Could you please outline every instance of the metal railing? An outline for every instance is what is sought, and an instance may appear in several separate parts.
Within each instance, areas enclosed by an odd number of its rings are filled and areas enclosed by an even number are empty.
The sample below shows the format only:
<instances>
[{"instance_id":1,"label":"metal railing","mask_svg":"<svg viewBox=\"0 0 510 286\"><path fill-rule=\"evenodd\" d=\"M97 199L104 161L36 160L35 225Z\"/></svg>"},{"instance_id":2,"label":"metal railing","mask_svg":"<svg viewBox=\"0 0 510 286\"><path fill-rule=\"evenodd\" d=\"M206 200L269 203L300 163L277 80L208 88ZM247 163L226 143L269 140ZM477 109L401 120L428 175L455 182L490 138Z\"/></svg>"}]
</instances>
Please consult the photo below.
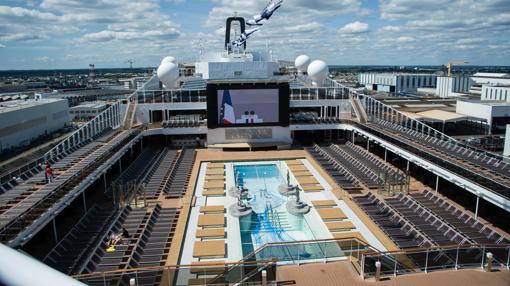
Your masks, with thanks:
<instances>
[{"instance_id":1,"label":"metal railing","mask_svg":"<svg viewBox=\"0 0 510 286\"><path fill-rule=\"evenodd\" d=\"M372 253L368 252L362 254L361 263L361 276L363 279L376 276L378 271L381 276L390 275L394 276L408 273L425 272L425 273L433 271L469 268L486 268L490 258L492 268L504 268L509 269L510 265L510 245L486 245L482 246L470 245L453 245L453 246L429 248L410 249L398 251ZM376 264L381 265L378 270Z\"/></svg>"},{"instance_id":2,"label":"metal railing","mask_svg":"<svg viewBox=\"0 0 510 286\"><path fill-rule=\"evenodd\" d=\"M210 285L230 285L240 283L244 285L260 285L262 277L261 272L266 270L268 282L276 281L276 266L282 264L298 264L307 262L349 259L353 264L359 273L361 269L361 260L364 252L378 253L378 250L355 238L330 239L267 243L238 262L231 263L209 262L198 265L174 265L170 266L138 268L77 275L73 277L82 282L97 285L108 285L112 281L121 281L128 282L133 278L136 285L141 284L146 285L148 280L153 283L157 282L161 285L187 285L195 283Z\"/></svg>"},{"instance_id":3,"label":"metal railing","mask_svg":"<svg viewBox=\"0 0 510 286\"><path fill-rule=\"evenodd\" d=\"M129 142L135 142L142 137L142 133L138 130L112 145L94 161L89 162L81 169L58 184L47 194L19 215L13 220L0 229L0 241L8 244L13 247L24 241L24 235L33 235L34 231L28 228L33 225L42 226L44 222L60 212L66 206L65 201L72 196L77 196L77 192L81 192L93 183L97 177L97 175L106 170L105 165L110 165L117 161L126 151L130 147ZM47 211L52 208L51 212Z\"/></svg>"},{"instance_id":4,"label":"metal railing","mask_svg":"<svg viewBox=\"0 0 510 286\"><path fill-rule=\"evenodd\" d=\"M354 90L350 90L350 96L354 98L359 98L370 120L378 119L381 120L399 125L407 129L417 131L428 136L432 136L457 146L466 148L493 158L506 162L507 160L504 156L477 148L467 143L463 143L452 137L416 119L412 118L390 106L368 95L361 94Z\"/></svg>"},{"instance_id":5,"label":"metal railing","mask_svg":"<svg viewBox=\"0 0 510 286\"><path fill-rule=\"evenodd\" d=\"M342 87L314 87L310 88L306 87L294 87L290 89L290 100L339 100L343 99L345 100L349 99L349 89Z\"/></svg>"},{"instance_id":6,"label":"metal railing","mask_svg":"<svg viewBox=\"0 0 510 286\"><path fill-rule=\"evenodd\" d=\"M239 283L243 285L261 285L262 279L262 271L265 271L267 275L265 278L267 282L276 282L276 262L272 260L265 261L247 262L241 264L235 263L210 262L199 264L160 266L139 268L75 275L74 278L86 284L110 286L112 281L124 282L126 284L132 281L137 285L232 285ZM230 269L234 266L234 270L225 273L226 269ZM217 279L218 275L221 275L221 279Z\"/></svg>"},{"instance_id":7,"label":"metal railing","mask_svg":"<svg viewBox=\"0 0 510 286\"><path fill-rule=\"evenodd\" d=\"M0 177L0 186L11 181L15 178L23 178L24 174L39 167L42 164L55 160L63 155L66 155L69 151L78 146L85 143L90 140L99 135L108 129L116 129L120 127L124 121L124 118L121 118L121 107L122 100L118 100L110 104L110 106L86 123L82 125L68 136L38 159L26 164L23 166L15 169ZM137 91L128 96L126 99L130 102L132 98L137 92ZM140 89L144 89L143 85Z\"/></svg>"},{"instance_id":8,"label":"metal railing","mask_svg":"<svg viewBox=\"0 0 510 286\"><path fill-rule=\"evenodd\" d=\"M205 103L207 100L207 89L196 89L190 90L184 89L160 90L149 90L141 89L136 92L136 99L139 104L154 103Z\"/></svg>"}]
</instances>

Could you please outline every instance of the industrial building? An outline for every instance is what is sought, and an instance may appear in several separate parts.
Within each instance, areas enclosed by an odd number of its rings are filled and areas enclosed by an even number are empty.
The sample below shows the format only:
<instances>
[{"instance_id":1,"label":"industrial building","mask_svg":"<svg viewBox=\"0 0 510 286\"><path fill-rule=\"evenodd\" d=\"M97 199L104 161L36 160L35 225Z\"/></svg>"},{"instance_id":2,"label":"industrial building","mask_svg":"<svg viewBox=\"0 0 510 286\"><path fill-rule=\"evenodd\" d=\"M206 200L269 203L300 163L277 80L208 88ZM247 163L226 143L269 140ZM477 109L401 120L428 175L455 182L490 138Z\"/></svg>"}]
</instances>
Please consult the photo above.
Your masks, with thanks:
<instances>
[{"instance_id":1,"label":"industrial building","mask_svg":"<svg viewBox=\"0 0 510 286\"><path fill-rule=\"evenodd\" d=\"M461 96L469 91L472 84L471 78L464 76L439 76L437 78L436 95L443 98L450 97L456 97Z\"/></svg>"},{"instance_id":2,"label":"industrial building","mask_svg":"<svg viewBox=\"0 0 510 286\"><path fill-rule=\"evenodd\" d=\"M128 90L140 88L146 81L150 79L149 77L134 77L136 78L120 79L119 82L123 84L123 88Z\"/></svg>"},{"instance_id":3,"label":"industrial building","mask_svg":"<svg viewBox=\"0 0 510 286\"><path fill-rule=\"evenodd\" d=\"M10 149L30 144L30 141L42 135L46 135L58 130L67 126L70 122L68 113L69 107L66 99L42 99L38 100L18 100L0 103L0 153Z\"/></svg>"},{"instance_id":4,"label":"industrial building","mask_svg":"<svg viewBox=\"0 0 510 286\"><path fill-rule=\"evenodd\" d=\"M478 121L483 121L488 126L491 133L504 133L507 124L510 124L510 103L503 102L499 101L491 101L469 100L458 100L456 107L456 112L467 116L473 120Z\"/></svg>"},{"instance_id":5,"label":"industrial building","mask_svg":"<svg viewBox=\"0 0 510 286\"><path fill-rule=\"evenodd\" d=\"M476 73L470 77L473 83L470 89L470 93L480 95L482 94L482 85L491 85L510 86L510 74L500 73Z\"/></svg>"},{"instance_id":6,"label":"industrial building","mask_svg":"<svg viewBox=\"0 0 510 286\"><path fill-rule=\"evenodd\" d=\"M495 100L506 101L510 101L510 85L490 85L484 84L482 87L481 95L481 99L484 100Z\"/></svg>"},{"instance_id":7,"label":"industrial building","mask_svg":"<svg viewBox=\"0 0 510 286\"><path fill-rule=\"evenodd\" d=\"M69 110L70 120L85 119L90 119L94 117L98 114L105 110L107 107L106 103L102 102L92 102L88 103L84 103L70 108Z\"/></svg>"},{"instance_id":8,"label":"industrial building","mask_svg":"<svg viewBox=\"0 0 510 286\"><path fill-rule=\"evenodd\" d=\"M437 76L432 74L406 74L376 73L360 73L358 76L358 82L366 87L366 89L374 91L395 92L408 92L417 91L418 88L435 88L437 83Z\"/></svg>"},{"instance_id":9,"label":"industrial building","mask_svg":"<svg viewBox=\"0 0 510 286\"><path fill-rule=\"evenodd\" d=\"M82 89L67 89L55 91L48 93L36 93L34 98L57 98L66 99L69 103L70 106L75 106L81 103L90 101L103 100L112 100L123 99L129 95L132 91L124 89L95 88L86 88Z\"/></svg>"}]
</instances>

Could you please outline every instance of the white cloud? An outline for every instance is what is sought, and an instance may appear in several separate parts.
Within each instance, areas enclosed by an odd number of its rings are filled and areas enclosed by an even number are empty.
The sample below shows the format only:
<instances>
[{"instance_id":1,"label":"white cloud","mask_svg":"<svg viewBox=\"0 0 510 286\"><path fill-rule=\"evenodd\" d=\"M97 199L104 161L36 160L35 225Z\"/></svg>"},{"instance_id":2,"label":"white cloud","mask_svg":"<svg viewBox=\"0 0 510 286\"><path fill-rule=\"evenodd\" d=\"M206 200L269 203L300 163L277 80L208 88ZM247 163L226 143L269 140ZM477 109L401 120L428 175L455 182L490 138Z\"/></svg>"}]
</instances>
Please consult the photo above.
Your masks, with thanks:
<instances>
[{"instance_id":1,"label":"white cloud","mask_svg":"<svg viewBox=\"0 0 510 286\"><path fill-rule=\"evenodd\" d=\"M367 32L368 30L369 25L366 23L355 21L355 22L347 24L338 30L339 33L348 34L354 34Z\"/></svg>"},{"instance_id":2,"label":"white cloud","mask_svg":"<svg viewBox=\"0 0 510 286\"><path fill-rule=\"evenodd\" d=\"M93 33L88 33L81 37L80 41L85 42L105 42L114 40L129 41L139 40L146 41L163 38L170 39L174 38L179 36L179 32L175 28L171 28L164 31L163 30L133 31L120 31L104 30L99 32Z\"/></svg>"},{"instance_id":3,"label":"white cloud","mask_svg":"<svg viewBox=\"0 0 510 286\"><path fill-rule=\"evenodd\" d=\"M0 43L0 48L6 48L8 46L1 44Z\"/></svg>"},{"instance_id":4,"label":"white cloud","mask_svg":"<svg viewBox=\"0 0 510 286\"><path fill-rule=\"evenodd\" d=\"M397 38L397 42L402 43L407 43L416 41L416 39L412 37L406 36L399 36L401 37Z\"/></svg>"},{"instance_id":5,"label":"white cloud","mask_svg":"<svg viewBox=\"0 0 510 286\"><path fill-rule=\"evenodd\" d=\"M510 0L377 0L378 7L368 7L367 1L355 0L284 0L283 5L255 36L248 41L248 50L265 50L267 43L277 59L292 59L299 54L306 53L315 58L321 58L331 63L346 64L440 64L451 58L464 58L476 64L510 64L508 40L510 36ZM164 55L175 55L181 61L196 61L202 46L205 52L222 50L225 19L237 12L239 16L249 18L261 11L268 0L212 0L212 8L199 8L191 13L186 5L196 5L195 1L171 0L40 0L36 1L10 0L0 6L0 42L12 49L18 46L24 46L15 53L28 64L44 66L44 62L33 60L42 54L53 60L51 66L70 64L83 67L89 63L118 66L125 66L125 59L134 58L140 66L157 64ZM0 53L0 67L6 67L6 62L15 63L4 53ZM347 21L338 27L340 21Z\"/></svg>"},{"instance_id":6,"label":"white cloud","mask_svg":"<svg viewBox=\"0 0 510 286\"><path fill-rule=\"evenodd\" d=\"M46 36L42 34L28 33L9 33L11 34L4 35L0 35L0 40L3 41L7 42L12 41L18 42L19 41L32 41L45 39L47 38Z\"/></svg>"},{"instance_id":7,"label":"white cloud","mask_svg":"<svg viewBox=\"0 0 510 286\"><path fill-rule=\"evenodd\" d=\"M484 42L486 40L482 38L463 38L456 41L456 44L479 44Z\"/></svg>"},{"instance_id":8,"label":"white cloud","mask_svg":"<svg viewBox=\"0 0 510 286\"><path fill-rule=\"evenodd\" d=\"M47 56L40 56L42 57L37 57L33 59L36 61L48 63L46 62L52 62L53 60L53 59Z\"/></svg>"},{"instance_id":9,"label":"white cloud","mask_svg":"<svg viewBox=\"0 0 510 286\"><path fill-rule=\"evenodd\" d=\"M352 13L357 13L361 15L367 15L370 11L361 7L361 0L317 0L313 1L307 0L285 0L282 5L276 13L289 17L301 19L302 23L314 17L327 16L334 16ZM217 26L223 23L227 17L232 16L237 12L239 16L250 18L261 11L267 3L267 0L213 0L217 5L210 11L205 25L212 26Z\"/></svg>"},{"instance_id":10,"label":"white cloud","mask_svg":"<svg viewBox=\"0 0 510 286\"><path fill-rule=\"evenodd\" d=\"M313 32L323 28L323 26L321 23L317 22L313 21L315 22L311 22L303 24L283 27L283 31L290 33L300 33Z\"/></svg>"},{"instance_id":11,"label":"white cloud","mask_svg":"<svg viewBox=\"0 0 510 286\"><path fill-rule=\"evenodd\" d=\"M386 31L397 32L401 31L401 27L397 26L383 26L383 27L379 29L382 31Z\"/></svg>"}]
</instances>

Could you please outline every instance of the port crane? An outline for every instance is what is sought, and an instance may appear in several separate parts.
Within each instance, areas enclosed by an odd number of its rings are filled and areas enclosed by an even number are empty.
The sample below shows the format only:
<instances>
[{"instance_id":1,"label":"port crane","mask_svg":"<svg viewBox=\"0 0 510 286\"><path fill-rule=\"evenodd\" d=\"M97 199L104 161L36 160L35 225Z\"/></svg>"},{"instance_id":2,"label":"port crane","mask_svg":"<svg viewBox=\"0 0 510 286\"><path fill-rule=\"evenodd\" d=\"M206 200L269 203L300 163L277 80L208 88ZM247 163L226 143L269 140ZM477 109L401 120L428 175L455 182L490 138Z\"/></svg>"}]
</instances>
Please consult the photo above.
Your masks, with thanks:
<instances>
[{"instance_id":1,"label":"port crane","mask_svg":"<svg viewBox=\"0 0 510 286\"><path fill-rule=\"evenodd\" d=\"M470 63L467 61L450 61L452 62L448 62L446 65L448 72L448 76L449 78L452 74L452 69L453 65L461 65Z\"/></svg>"}]
</instances>

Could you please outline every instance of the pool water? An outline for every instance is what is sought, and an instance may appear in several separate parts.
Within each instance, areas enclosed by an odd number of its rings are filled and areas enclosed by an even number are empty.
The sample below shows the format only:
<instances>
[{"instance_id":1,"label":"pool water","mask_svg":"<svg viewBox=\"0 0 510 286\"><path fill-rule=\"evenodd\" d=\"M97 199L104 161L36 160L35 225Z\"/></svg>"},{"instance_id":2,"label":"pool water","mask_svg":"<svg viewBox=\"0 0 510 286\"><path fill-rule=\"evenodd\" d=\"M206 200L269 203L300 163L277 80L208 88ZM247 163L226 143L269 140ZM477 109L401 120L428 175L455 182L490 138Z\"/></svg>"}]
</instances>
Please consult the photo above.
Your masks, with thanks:
<instances>
[{"instance_id":1,"label":"pool water","mask_svg":"<svg viewBox=\"0 0 510 286\"><path fill-rule=\"evenodd\" d=\"M288 213L286 207L286 202L290 199L296 199L293 196L289 197L282 196L278 191L279 185L286 184L285 180L276 164L261 164L257 165L234 165L234 173L236 180L236 185L248 188L248 198L247 203L252 207L253 211L251 215L240 218L240 227L243 256L245 256L267 243L274 242L281 242L307 240L311 240L315 239L314 235L310 229L303 215L296 216ZM269 257L256 257L259 259L265 259ZM267 253L263 255L272 255Z\"/></svg>"}]
</instances>

